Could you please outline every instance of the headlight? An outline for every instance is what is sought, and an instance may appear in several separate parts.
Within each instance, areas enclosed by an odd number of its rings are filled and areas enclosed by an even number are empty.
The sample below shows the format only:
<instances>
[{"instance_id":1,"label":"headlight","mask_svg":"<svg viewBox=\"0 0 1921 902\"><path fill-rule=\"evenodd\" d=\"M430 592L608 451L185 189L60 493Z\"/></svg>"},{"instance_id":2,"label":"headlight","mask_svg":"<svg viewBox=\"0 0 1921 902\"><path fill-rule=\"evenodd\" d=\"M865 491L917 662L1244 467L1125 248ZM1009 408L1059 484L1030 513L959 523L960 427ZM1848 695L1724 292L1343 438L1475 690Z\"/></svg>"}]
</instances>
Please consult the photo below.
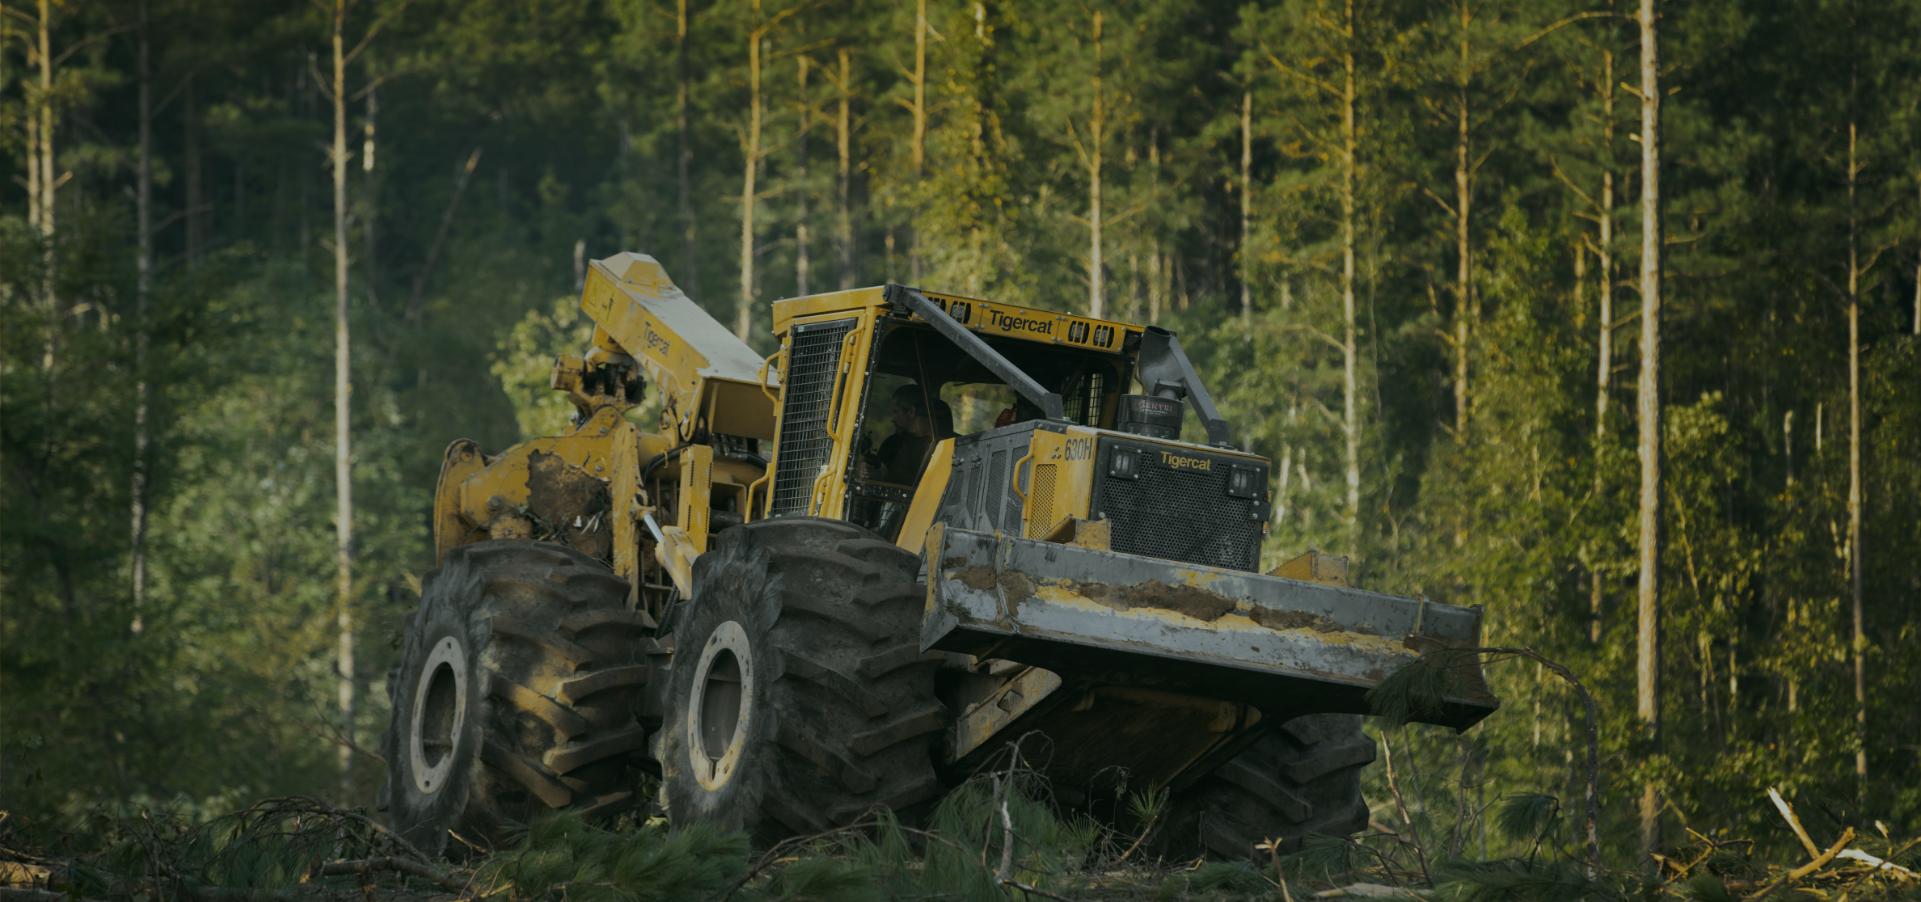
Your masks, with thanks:
<instances>
[{"instance_id":1,"label":"headlight","mask_svg":"<svg viewBox=\"0 0 1921 902\"><path fill-rule=\"evenodd\" d=\"M1227 494L1232 497L1241 498L1255 498L1261 493L1261 470L1256 467L1236 464L1231 467L1227 484Z\"/></svg>"},{"instance_id":2,"label":"headlight","mask_svg":"<svg viewBox=\"0 0 1921 902\"><path fill-rule=\"evenodd\" d=\"M1107 475L1114 478L1137 479L1141 471L1141 458L1139 449L1123 447L1114 447L1110 453L1107 469Z\"/></svg>"}]
</instances>

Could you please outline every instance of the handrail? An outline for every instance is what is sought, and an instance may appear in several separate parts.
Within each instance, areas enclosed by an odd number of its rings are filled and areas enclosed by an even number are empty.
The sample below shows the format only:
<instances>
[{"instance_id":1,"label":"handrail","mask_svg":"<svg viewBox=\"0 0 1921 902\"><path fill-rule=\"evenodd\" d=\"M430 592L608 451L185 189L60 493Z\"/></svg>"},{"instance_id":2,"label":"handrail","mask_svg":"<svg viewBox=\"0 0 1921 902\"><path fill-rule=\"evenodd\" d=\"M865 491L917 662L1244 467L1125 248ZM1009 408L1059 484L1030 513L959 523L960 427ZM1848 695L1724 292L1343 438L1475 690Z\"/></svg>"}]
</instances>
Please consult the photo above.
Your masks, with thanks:
<instances>
[{"instance_id":1,"label":"handrail","mask_svg":"<svg viewBox=\"0 0 1921 902\"><path fill-rule=\"evenodd\" d=\"M785 344L764 359L757 374L757 382L762 392L778 409L779 397L767 383L766 378L774 360L785 356L787 349Z\"/></svg>"},{"instance_id":2,"label":"handrail","mask_svg":"<svg viewBox=\"0 0 1921 902\"><path fill-rule=\"evenodd\" d=\"M1028 491L1021 488L1020 474L1022 466L1032 460L1035 455L1031 445L1026 454L1016 460L1012 468L1010 488L1022 504L1024 520L1025 516L1025 509L1028 503Z\"/></svg>"}]
</instances>

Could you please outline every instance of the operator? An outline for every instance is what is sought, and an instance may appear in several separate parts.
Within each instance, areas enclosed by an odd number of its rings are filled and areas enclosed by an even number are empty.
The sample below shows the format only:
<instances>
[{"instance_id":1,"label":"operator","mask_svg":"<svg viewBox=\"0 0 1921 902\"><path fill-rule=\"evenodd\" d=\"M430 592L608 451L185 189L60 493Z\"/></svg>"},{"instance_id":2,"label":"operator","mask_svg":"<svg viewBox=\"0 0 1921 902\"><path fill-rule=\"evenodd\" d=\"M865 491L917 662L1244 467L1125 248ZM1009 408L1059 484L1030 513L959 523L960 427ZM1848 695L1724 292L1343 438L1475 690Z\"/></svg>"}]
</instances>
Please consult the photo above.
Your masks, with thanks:
<instances>
[{"instance_id":1,"label":"operator","mask_svg":"<svg viewBox=\"0 0 1921 902\"><path fill-rule=\"evenodd\" d=\"M895 428L868 460L882 481L911 486L916 483L927 452L931 445L930 437L932 429L925 394L918 384L908 383L897 388L891 395L891 420Z\"/></svg>"}]
</instances>

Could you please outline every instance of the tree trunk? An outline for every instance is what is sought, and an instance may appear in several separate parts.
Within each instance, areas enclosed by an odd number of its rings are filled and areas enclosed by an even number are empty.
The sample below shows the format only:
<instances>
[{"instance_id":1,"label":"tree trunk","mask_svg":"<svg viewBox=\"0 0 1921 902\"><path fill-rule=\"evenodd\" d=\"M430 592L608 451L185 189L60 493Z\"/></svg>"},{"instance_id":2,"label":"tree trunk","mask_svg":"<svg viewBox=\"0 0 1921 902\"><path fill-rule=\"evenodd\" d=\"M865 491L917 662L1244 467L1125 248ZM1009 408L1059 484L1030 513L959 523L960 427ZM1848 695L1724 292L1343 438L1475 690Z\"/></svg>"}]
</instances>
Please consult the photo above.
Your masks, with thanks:
<instances>
[{"instance_id":1,"label":"tree trunk","mask_svg":"<svg viewBox=\"0 0 1921 902\"><path fill-rule=\"evenodd\" d=\"M690 110L690 79L688 53L689 20L688 15L688 0L676 0L675 65L676 92L675 111L677 142L677 207L682 239L682 259L675 271L680 274L687 292L695 298L701 297L700 282L701 262L698 251L698 220L694 209L692 175L692 144Z\"/></svg>"},{"instance_id":2,"label":"tree trunk","mask_svg":"<svg viewBox=\"0 0 1921 902\"><path fill-rule=\"evenodd\" d=\"M1357 179L1356 76L1353 46L1356 22L1353 0L1347 0L1345 8L1345 46L1343 54L1344 77L1342 99L1341 213L1343 332L1343 429L1345 448L1346 522L1349 553L1359 551L1360 435L1356 368L1358 364L1355 279L1356 275L1356 183Z\"/></svg>"},{"instance_id":3,"label":"tree trunk","mask_svg":"<svg viewBox=\"0 0 1921 902\"><path fill-rule=\"evenodd\" d=\"M1283 525L1287 522L1291 500L1292 470L1294 464L1295 450L1292 436L1298 416L1299 404L1298 397L1290 397L1285 422L1287 439L1283 440L1281 453L1276 474L1275 507L1274 523Z\"/></svg>"},{"instance_id":4,"label":"tree trunk","mask_svg":"<svg viewBox=\"0 0 1921 902\"><path fill-rule=\"evenodd\" d=\"M1097 9L1092 15L1092 36L1094 56L1092 113L1090 120L1089 151L1087 161L1089 173L1089 208L1090 242L1088 265L1089 279L1089 314L1095 317L1104 317L1104 265L1102 257L1103 230L1102 211L1102 148L1104 141L1105 114L1102 91L1102 40L1103 14Z\"/></svg>"},{"instance_id":5,"label":"tree trunk","mask_svg":"<svg viewBox=\"0 0 1921 902\"><path fill-rule=\"evenodd\" d=\"M1252 305L1251 292L1252 255L1251 234L1252 189L1251 183L1252 145L1251 134L1252 112L1252 90L1243 90L1240 121L1241 152L1240 159L1240 243L1239 247L1240 311L1244 320L1250 318Z\"/></svg>"},{"instance_id":6,"label":"tree trunk","mask_svg":"<svg viewBox=\"0 0 1921 902\"><path fill-rule=\"evenodd\" d=\"M739 291L737 296L736 333L744 342L752 332L756 243L754 225L757 185L757 172L761 151L762 102L761 93L761 46L764 35L760 0L753 0L752 7L754 25L749 34L749 117L745 140L740 219Z\"/></svg>"},{"instance_id":7,"label":"tree trunk","mask_svg":"<svg viewBox=\"0 0 1921 902\"><path fill-rule=\"evenodd\" d=\"M927 0L918 0L916 7L915 32L915 60L912 81L913 96L912 113L911 158L916 195L914 205L916 213L919 207L918 194L922 187L925 166L927 119L926 96L926 42L928 33ZM908 252L910 277L917 285L922 277L922 258L918 232L912 228L910 219Z\"/></svg>"},{"instance_id":8,"label":"tree trunk","mask_svg":"<svg viewBox=\"0 0 1921 902\"><path fill-rule=\"evenodd\" d=\"M39 185L37 219L42 245L42 298L47 310L48 324L43 353L43 369L51 376L56 360L61 313L57 292L55 239L56 213L55 199L61 180L55 167L53 97L53 61L51 53L51 12L49 0L38 0L38 11L36 39L38 71L38 108L27 114L37 121ZM48 392L53 392L50 380Z\"/></svg>"},{"instance_id":9,"label":"tree trunk","mask_svg":"<svg viewBox=\"0 0 1921 902\"><path fill-rule=\"evenodd\" d=\"M344 43L345 0L336 0L331 22L333 134L331 153L334 211L335 310L335 381L336 577L336 616L338 635L337 696L342 735L349 743L353 740L356 706L354 621L352 608L353 512L351 474L350 417L351 374L350 361L348 218L347 170L346 63ZM351 795L351 749L343 744L337 752L344 795Z\"/></svg>"},{"instance_id":10,"label":"tree trunk","mask_svg":"<svg viewBox=\"0 0 1921 902\"><path fill-rule=\"evenodd\" d=\"M1609 407L1613 352L1612 273L1613 210L1614 206L1613 141L1614 70L1612 49L1603 50L1602 98L1603 116L1601 208L1598 226L1598 283L1600 311L1596 407L1596 443L1605 440L1607 433L1607 412Z\"/></svg>"},{"instance_id":11,"label":"tree trunk","mask_svg":"<svg viewBox=\"0 0 1921 902\"><path fill-rule=\"evenodd\" d=\"M207 239L208 225L204 199L202 161L201 123L196 90L193 77L188 75L183 86L183 167L185 255L188 268L196 267Z\"/></svg>"},{"instance_id":12,"label":"tree trunk","mask_svg":"<svg viewBox=\"0 0 1921 902\"><path fill-rule=\"evenodd\" d=\"M377 89L370 84L365 101L362 156L361 160L364 183L364 196L361 202L363 213L361 222L364 251L361 262L363 288L373 309L379 309L377 256L379 179L376 167L378 98ZM370 82L378 76L374 66L374 59L370 57L362 71Z\"/></svg>"},{"instance_id":13,"label":"tree trunk","mask_svg":"<svg viewBox=\"0 0 1921 902\"><path fill-rule=\"evenodd\" d=\"M1861 438L1859 349L1860 277L1856 188L1861 167L1857 155L1857 123L1851 119L1848 125L1847 169L1848 243L1848 281L1847 288L1849 427L1848 561L1852 619L1851 646L1855 708L1854 717L1855 746L1854 766L1858 802L1866 799L1868 767L1867 754L1865 653L1867 642L1864 629L1862 578L1863 567ZM1854 81L1851 73L1850 94Z\"/></svg>"},{"instance_id":14,"label":"tree trunk","mask_svg":"<svg viewBox=\"0 0 1921 902\"><path fill-rule=\"evenodd\" d=\"M149 442L149 384L146 378L148 348L147 315L152 289L152 134L151 45L148 1L142 0L138 6L138 24L136 69L137 87L136 230L136 286L133 322L134 352L134 453L130 489L130 554L132 609L129 627L134 634L142 633L146 580L147 475Z\"/></svg>"},{"instance_id":15,"label":"tree trunk","mask_svg":"<svg viewBox=\"0 0 1921 902\"><path fill-rule=\"evenodd\" d=\"M1638 615L1637 622L1637 713L1653 750L1660 749L1660 659L1658 594L1660 469L1659 344L1660 284L1659 156L1658 139L1660 97L1658 79L1654 0L1640 0L1638 19L1641 44L1640 75L1642 166L1641 361L1637 391L1640 466ZM1659 796L1655 777L1645 776L1639 810L1642 851L1651 853L1659 846Z\"/></svg>"},{"instance_id":16,"label":"tree trunk","mask_svg":"<svg viewBox=\"0 0 1921 902\"><path fill-rule=\"evenodd\" d=\"M1465 443L1469 409L1469 367L1471 331L1474 317L1471 282L1470 237L1471 188L1470 153L1470 111L1468 93L1471 71L1469 31L1472 14L1466 1L1457 3L1460 30L1458 45L1459 60L1456 76L1456 164L1454 176L1456 195L1454 207L1457 262L1454 346L1456 354L1454 388L1455 413L1454 438L1457 443Z\"/></svg>"},{"instance_id":17,"label":"tree trunk","mask_svg":"<svg viewBox=\"0 0 1921 902\"><path fill-rule=\"evenodd\" d=\"M1164 302L1163 255L1160 230L1157 225L1153 233L1151 253L1148 262L1147 306L1149 323L1157 323ZM1160 201L1161 162L1159 140L1160 136L1157 130L1150 140L1149 149L1150 198L1152 203L1158 205Z\"/></svg>"},{"instance_id":18,"label":"tree trunk","mask_svg":"<svg viewBox=\"0 0 1921 902\"><path fill-rule=\"evenodd\" d=\"M23 107L23 118L25 122L25 157L27 205L27 221L30 228L37 232L39 227L41 180L39 164L39 127L25 77L22 76ZM37 43L23 39L27 69L36 69L38 64ZM11 20L0 16L0 39L11 38Z\"/></svg>"},{"instance_id":19,"label":"tree trunk","mask_svg":"<svg viewBox=\"0 0 1921 902\"><path fill-rule=\"evenodd\" d=\"M810 274L809 239L810 214L807 200L811 189L808 183L808 140L812 115L808 93L810 59L804 54L797 57L798 116L799 120L796 142L796 180L798 184L795 231L796 254L795 258L796 296L810 295L809 278Z\"/></svg>"},{"instance_id":20,"label":"tree trunk","mask_svg":"<svg viewBox=\"0 0 1921 902\"><path fill-rule=\"evenodd\" d=\"M1614 191L1613 156L1614 116L1614 65L1612 48L1602 52L1602 75L1599 86L1602 100L1602 141L1600 153L1602 173L1596 254L1598 266L1598 340L1595 408L1595 456L1594 489L1597 497L1603 487L1600 460L1607 438L1613 361L1612 258ZM1590 642L1597 644L1602 640L1603 578L1596 562L1590 573Z\"/></svg>"},{"instance_id":21,"label":"tree trunk","mask_svg":"<svg viewBox=\"0 0 1921 902\"><path fill-rule=\"evenodd\" d=\"M837 155L837 200L836 223L839 264L839 288L844 289L854 288L856 280L854 232L852 222L851 195L852 174L851 121L851 96L852 90L850 52L844 47L838 50L839 90L836 133Z\"/></svg>"}]
</instances>

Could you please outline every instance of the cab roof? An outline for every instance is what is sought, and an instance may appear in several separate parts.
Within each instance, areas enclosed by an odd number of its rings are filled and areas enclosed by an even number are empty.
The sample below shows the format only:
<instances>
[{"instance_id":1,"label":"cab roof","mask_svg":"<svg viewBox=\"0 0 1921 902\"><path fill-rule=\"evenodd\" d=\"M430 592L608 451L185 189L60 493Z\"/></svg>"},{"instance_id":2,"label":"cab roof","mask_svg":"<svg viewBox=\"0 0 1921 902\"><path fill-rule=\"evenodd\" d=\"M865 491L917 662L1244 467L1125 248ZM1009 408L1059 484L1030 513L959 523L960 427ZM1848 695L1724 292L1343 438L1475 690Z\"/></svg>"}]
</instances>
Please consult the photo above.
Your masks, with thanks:
<instances>
[{"instance_id":1,"label":"cab roof","mask_svg":"<svg viewBox=\"0 0 1921 902\"><path fill-rule=\"evenodd\" d=\"M965 327L979 334L1071 347L1119 355L1129 353L1144 329L1141 325L924 290L923 294ZM772 304L775 334L784 334L796 321L875 308L883 313L919 319L904 308L888 302L885 285L778 300Z\"/></svg>"}]
</instances>

